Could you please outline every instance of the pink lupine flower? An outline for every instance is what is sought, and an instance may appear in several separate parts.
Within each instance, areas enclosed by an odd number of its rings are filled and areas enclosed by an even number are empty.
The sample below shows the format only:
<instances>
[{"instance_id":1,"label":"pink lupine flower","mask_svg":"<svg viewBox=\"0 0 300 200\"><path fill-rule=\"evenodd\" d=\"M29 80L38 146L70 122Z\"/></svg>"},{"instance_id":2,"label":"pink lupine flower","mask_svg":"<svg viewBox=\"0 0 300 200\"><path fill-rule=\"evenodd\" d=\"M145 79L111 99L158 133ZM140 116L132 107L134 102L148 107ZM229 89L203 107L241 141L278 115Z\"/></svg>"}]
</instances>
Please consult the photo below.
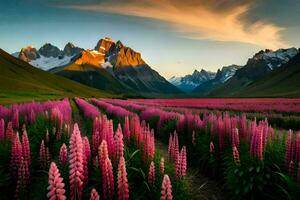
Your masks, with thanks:
<instances>
[{"instance_id":1,"label":"pink lupine flower","mask_svg":"<svg viewBox=\"0 0 300 200\"><path fill-rule=\"evenodd\" d=\"M263 159L263 133L261 129L258 129L256 133L256 137L255 146L256 147L255 152L256 155L259 159L260 160L262 161Z\"/></svg>"},{"instance_id":2,"label":"pink lupine flower","mask_svg":"<svg viewBox=\"0 0 300 200\"><path fill-rule=\"evenodd\" d=\"M19 133L17 132L15 137L14 135L11 148L11 153L10 168L12 176L16 178L20 164L21 164L22 154L23 156L22 149L22 145L19 138Z\"/></svg>"},{"instance_id":3,"label":"pink lupine flower","mask_svg":"<svg viewBox=\"0 0 300 200\"><path fill-rule=\"evenodd\" d=\"M179 154L176 155L175 164L176 178L180 178L181 176L181 155Z\"/></svg>"},{"instance_id":4,"label":"pink lupine flower","mask_svg":"<svg viewBox=\"0 0 300 200\"><path fill-rule=\"evenodd\" d=\"M187 164L186 148L187 147L183 146L180 154L181 158L181 177L182 177L186 176Z\"/></svg>"},{"instance_id":5,"label":"pink lupine flower","mask_svg":"<svg viewBox=\"0 0 300 200\"><path fill-rule=\"evenodd\" d=\"M124 130L124 135L126 143L128 144L130 140L130 132L129 117L127 116L125 117L124 128L123 126Z\"/></svg>"},{"instance_id":6,"label":"pink lupine flower","mask_svg":"<svg viewBox=\"0 0 300 200\"><path fill-rule=\"evenodd\" d=\"M70 184L70 196L71 200L77 199L81 199L82 195L83 188L84 172L83 159L84 161L82 137L81 138L79 129L77 123L76 125L75 123L73 132L70 139L70 156L69 160L70 166L69 174Z\"/></svg>"},{"instance_id":7,"label":"pink lupine flower","mask_svg":"<svg viewBox=\"0 0 300 200\"><path fill-rule=\"evenodd\" d=\"M67 162L68 153L67 146L66 147L65 143L63 143L60 149L59 156L59 161L62 166L65 166Z\"/></svg>"},{"instance_id":8,"label":"pink lupine flower","mask_svg":"<svg viewBox=\"0 0 300 200\"><path fill-rule=\"evenodd\" d=\"M214 145L212 141L210 143L210 154L212 155L214 152Z\"/></svg>"},{"instance_id":9,"label":"pink lupine flower","mask_svg":"<svg viewBox=\"0 0 300 200\"><path fill-rule=\"evenodd\" d=\"M164 163L164 159L162 156L160 163L160 169L161 175L164 175L165 167Z\"/></svg>"},{"instance_id":10,"label":"pink lupine flower","mask_svg":"<svg viewBox=\"0 0 300 200\"><path fill-rule=\"evenodd\" d=\"M64 186L66 185L63 183L63 179L55 163L53 161L50 166L49 173L49 179L48 181L49 185L47 189L50 191L47 194L47 198L50 200L64 200L66 199Z\"/></svg>"},{"instance_id":11,"label":"pink lupine flower","mask_svg":"<svg viewBox=\"0 0 300 200\"><path fill-rule=\"evenodd\" d=\"M8 122L6 132L5 136L6 134L6 139L12 139L13 135L14 137L13 125L12 127L12 122Z\"/></svg>"},{"instance_id":12,"label":"pink lupine flower","mask_svg":"<svg viewBox=\"0 0 300 200\"><path fill-rule=\"evenodd\" d=\"M84 152L88 162L89 162L89 161L91 157L91 153L90 144L88 138L89 137L84 136L86 137L83 137L84 150L86 150Z\"/></svg>"},{"instance_id":13,"label":"pink lupine flower","mask_svg":"<svg viewBox=\"0 0 300 200\"><path fill-rule=\"evenodd\" d=\"M0 140L4 140L5 138L5 123L4 119L1 119L0 122Z\"/></svg>"},{"instance_id":14,"label":"pink lupine flower","mask_svg":"<svg viewBox=\"0 0 300 200\"><path fill-rule=\"evenodd\" d=\"M233 155L234 161L237 166L240 166L240 158L238 150L236 146L235 145L232 149L233 151Z\"/></svg>"},{"instance_id":15,"label":"pink lupine flower","mask_svg":"<svg viewBox=\"0 0 300 200\"><path fill-rule=\"evenodd\" d=\"M27 132L25 129L22 136L22 144L23 156L29 166L30 166L31 162L30 151L29 139L28 138Z\"/></svg>"},{"instance_id":16,"label":"pink lupine flower","mask_svg":"<svg viewBox=\"0 0 300 200\"><path fill-rule=\"evenodd\" d=\"M288 171L288 172L290 176L293 176L294 164L295 163L291 160L289 164Z\"/></svg>"},{"instance_id":17,"label":"pink lupine flower","mask_svg":"<svg viewBox=\"0 0 300 200\"><path fill-rule=\"evenodd\" d=\"M118 128L115 135L115 154L116 152L115 156L115 160L119 160L120 158L124 156L124 150L123 137L122 130L120 125L119 123Z\"/></svg>"},{"instance_id":18,"label":"pink lupine flower","mask_svg":"<svg viewBox=\"0 0 300 200\"><path fill-rule=\"evenodd\" d=\"M106 140L104 140L100 143L102 144L100 145L98 150L99 162L99 166L102 168L105 164L106 157L107 158L109 157L108 152L107 144Z\"/></svg>"},{"instance_id":19,"label":"pink lupine flower","mask_svg":"<svg viewBox=\"0 0 300 200\"><path fill-rule=\"evenodd\" d=\"M124 157L121 157L119 162L118 169L118 199L121 200L128 200L129 198L129 191L127 175L125 161Z\"/></svg>"},{"instance_id":20,"label":"pink lupine flower","mask_svg":"<svg viewBox=\"0 0 300 200\"><path fill-rule=\"evenodd\" d=\"M193 129L192 138L192 143L195 147L196 143L196 138L195 131Z\"/></svg>"},{"instance_id":21,"label":"pink lupine flower","mask_svg":"<svg viewBox=\"0 0 300 200\"><path fill-rule=\"evenodd\" d=\"M291 160L292 160L292 132L290 129L287 135L286 144L285 159L286 166L288 166L289 165Z\"/></svg>"},{"instance_id":22,"label":"pink lupine flower","mask_svg":"<svg viewBox=\"0 0 300 200\"><path fill-rule=\"evenodd\" d=\"M116 149L115 151L114 136L113 125L113 121L111 120L109 120L107 135L107 143L109 155L112 157L115 155Z\"/></svg>"},{"instance_id":23,"label":"pink lupine flower","mask_svg":"<svg viewBox=\"0 0 300 200\"><path fill-rule=\"evenodd\" d=\"M94 187L91 191L90 198L90 200L100 200L100 197L98 193Z\"/></svg>"},{"instance_id":24,"label":"pink lupine flower","mask_svg":"<svg viewBox=\"0 0 300 200\"><path fill-rule=\"evenodd\" d=\"M153 161L152 161L149 168L148 181L149 185L154 186L155 182L155 166Z\"/></svg>"},{"instance_id":25,"label":"pink lupine flower","mask_svg":"<svg viewBox=\"0 0 300 200\"><path fill-rule=\"evenodd\" d=\"M172 193L172 189L171 182L168 175L164 175L164 176L161 189L161 200L172 200L173 198Z\"/></svg>"},{"instance_id":26,"label":"pink lupine flower","mask_svg":"<svg viewBox=\"0 0 300 200\"><path fill-rule=\"evenodd\" d=\"M17 184L15 194L15 199L19 199L19 196L21 192L26 192L29 184L30 177L28 165L26 161L25 161L23 157L21 157L21 161L18 169L18 173Z\"/></svg>"},{"instance_id":27,"label":"pink lupine flower","mask_svg":"<svg viewBox=\"0 0 300 200\"><path fill-rule=\"evenodd\" d=\"M113 199L114 193L114 183L113 170L111 162L109 158L106 158L105 163L104 161L104 166L102 168L102 173L103 187L103 191L104 199L108 199L109 200Z\"/></svg>"}]
</instances>

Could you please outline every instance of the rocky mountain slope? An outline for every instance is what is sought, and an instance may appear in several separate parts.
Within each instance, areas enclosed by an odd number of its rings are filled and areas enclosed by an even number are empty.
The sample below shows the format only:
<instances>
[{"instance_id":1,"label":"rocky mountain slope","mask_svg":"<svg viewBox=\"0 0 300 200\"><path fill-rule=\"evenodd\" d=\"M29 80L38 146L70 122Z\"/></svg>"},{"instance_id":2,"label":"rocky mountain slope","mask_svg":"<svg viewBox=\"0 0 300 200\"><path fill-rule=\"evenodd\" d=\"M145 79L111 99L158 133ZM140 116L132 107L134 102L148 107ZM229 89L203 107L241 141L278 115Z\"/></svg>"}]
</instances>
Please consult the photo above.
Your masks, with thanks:
<instances>
[{"instance_id":1,"label":"rocky mountain slope","mask_svg":"<svg viewBox=\"0 0 300 200\"><path fill-rule=\"evenodd\" d=\"M204 70L205 69L201 69L201 71L195 70L194 71L192 74L187 75L183 77L177 77L173 76L173 77L169 79L169 82L181 89L181 90L185 92L189 92L193 91L196 87L206 82L215 78L216 74L216 73Z\"/></svg>"},{"instance_id":2,"label":"rocky mountain slope","mask_svg":"<svg viewBox=\"0 0 300 200\"><path fill-rule=\"evenodd\" d=\"M275 51L270 50L260 51L247 61L246 65L236 71L235 75L223 84L213 90L208 94L211 96L232 96L241 92L249 85L260 78L265 76L271 72L279 68L284 67L286 63L296 56L299 52L299 50L295 48L291 48L287 49L279 49Z\"/></svg>"},{"instance_id":3,"label":"rocky mountain slope","mask_svg":"<svg viewBox=\"0 0 300 200\"><path fill-rule=\"evenodd\" d=\"M234 94L234 96L253 97L300 97L300 53L299 53L285 64L282 65L282 67L274 69L273 71L255 81L250 84L243 90Z\"/></svg>"}]
</instances>

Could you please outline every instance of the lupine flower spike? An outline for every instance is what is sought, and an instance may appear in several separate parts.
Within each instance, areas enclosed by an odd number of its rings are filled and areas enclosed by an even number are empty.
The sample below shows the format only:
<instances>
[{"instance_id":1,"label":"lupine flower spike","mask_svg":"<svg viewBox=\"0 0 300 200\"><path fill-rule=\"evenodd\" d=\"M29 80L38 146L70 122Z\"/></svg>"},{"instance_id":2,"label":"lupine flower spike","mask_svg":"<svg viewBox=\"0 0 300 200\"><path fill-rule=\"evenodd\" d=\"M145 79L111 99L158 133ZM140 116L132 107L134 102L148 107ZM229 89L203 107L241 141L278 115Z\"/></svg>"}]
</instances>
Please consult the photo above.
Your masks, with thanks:
<instances>
[{"instance_id":1,"label":"lupine flower spike","mask_svg":"<svg viewBox=\"0 0 300 200\"><path fill-rule=\"evenodd\" d=\"M168 175L164 175L164 176L161 189L161 200L172 200L173 198L172 193L172 189L171 182Z\"/></svg>"},{"instance_id":2,"label":"lupine flower spike","mask_svg":"<svg viewBox=\"0 0 300 200\"><path fill-rule=\"evenodd\" d=\"M121 200L128 200L129 198L129 191L127 175L125 161L124 157L121 157L119 162L118 171L118 199Z\"/></svg>"},{"instance_id":3,"label":"lupine flower spike","mask_svg":"<svg viewBox=\"0 0 300 200\"><path fill-rule=\"evenodd\" d=\"M90 200L100 200L100 197L98 193L94 187L91 191L90 198Z\"/></svg>"},{"instance_id":4,"label":"lupine flower spike","mask_svg":"<svg viewBox=\"0 0 300 200\"><path fill-rule=\"evenodd\" d=\"M49 173L49 182L48 180L49 185L47 189L48 189L47 198L50 200L64 200L66 199L64 186L66 185L63 182L63 177L62 179L59 171L55 163L53 161L50 166Z\"/></svg>"}]
</instances>

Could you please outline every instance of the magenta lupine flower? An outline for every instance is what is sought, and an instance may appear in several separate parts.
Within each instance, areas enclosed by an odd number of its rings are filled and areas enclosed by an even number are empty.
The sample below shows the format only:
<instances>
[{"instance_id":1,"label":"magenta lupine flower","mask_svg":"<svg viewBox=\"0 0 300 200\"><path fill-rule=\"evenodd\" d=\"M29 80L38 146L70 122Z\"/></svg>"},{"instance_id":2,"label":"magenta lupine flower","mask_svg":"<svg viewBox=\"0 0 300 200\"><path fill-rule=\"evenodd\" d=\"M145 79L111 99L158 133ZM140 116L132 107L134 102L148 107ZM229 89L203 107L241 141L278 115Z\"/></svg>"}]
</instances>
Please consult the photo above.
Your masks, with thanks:
<instances>
[{"instance_id":1,"label":"magenta lupine flower","mask_svg":"<svg viewBox=\"0 0 300 200\"><path fill-rule=\"evenodd\" d=\"M64 186L66 185L63 183L63 179L55 163L53 162L52 161L49 171L49 179L48 181L49 185L47 189L50 191L47 194L47 198L50 200L64 200L66 199Z\"/></svg>"},{"instance_id":2,"label":"magenta lupine flower","mask_svg":"<svg viewBox=\"0 0 300 200\"><path fill-rule=\"evenodd\" d=\"M172 156L173 144L173 138L171 133L169 137L168 152L169 160L172 160Z\"/></svg>"},{"instance_id":3,"label":"magenta lupine flower","mask_svg":"<svg viewBox=\"0 0 300 200\"><path fill-rule=\"evenodd\" d=\"M286 144L285 159L286 166L288 166L289 165L291 160L292 160L292 132L290 129L287 135Z\"/></svg>"},{"instance_id":4,"label":"magenta lupine flower","mask_svg":"<svg viewBox=\"0 0 300 200\"><path fill-rule=\"evenodd\" d=\"M196 138L195 131L193 129L192 138L192 143L195 147L196 143Z\"/></svg>"},{"instance_id":5,"label":"magenta lupine flower","mask_svg":"<svg viewBox=\"0 0 300 200\"><path fill-rule=\"evenodd\" d=\"M149 168L148 181L149 185L154 186L155 182L155 165L153 161L152 160Z\"/></svg>"},{"instance_id":6,"label":"magenta lupine flower","mask_svg":"<svg viewBox=\"0 0 300 200\"><path fill-rule=\"evenodd\" d=\"M176 155L175 164L176 178L180 178L181 176L181 155L179 154Z\"/></svg>"},{"instance_id":7,"label":"magenta lupine flower","mask_svg":"<svg viewBox=\"0 0 300 200\"><path fill-rule=\"evenodd\" d=\"M23 156L22 149L22 145L19 138L19 133L17 132L15 137L14 135L11 148L11 153L10 168L12 176L16 178L20 164L21 164L22 154Z\"/></svg>"},{"instance_id":8,"label":"magenta lupine flower","mask_svg":"<svg viewBox=\"0 0 300 200\"><path fill-rule=\"evenodd\" d=\"M290 176L293 176L294 164L295 163L291 160L289 164L288 171L288 172Z\"/></svg>"},{"instance_id":9,"label":"magenta lupine flower","mask_svg":"<svg viewBox=\"0 0 300 200\"><path fill-rule=\"evenodd\" d=\"M30 177L28 165L26 161L25 161L23 157L21 157L21 161L18 169L18 173L17 184L15 194L15 199L19 199L20 192L26 192L29 184Z\"/></svg>"},{"instance_id":10,"label":"magenta lupine flower","mask_svg":"<svg viewBox=\"0 0 300 200\"><path fill-rule=\"evenodd\" d=\"M118 128L116 132L114 140L115 142L115 159L116 161L120 159L120 158L124 156L124 150L123 137L122 130L120 125L119 123Z\"/></svg>"},{"instance_id":11,"label":"magenta lupine flower","mask_svg":"<svg viewBox=\"0 0 300 200\"><path fill-rule=\"evenodd\" d=\"M1 119L0 122L0 140L4 140L5 138L5 123L4 119Z\"/></svg>"},{"instance_id":12,"label":"magenta lupine flower","mask_svg":"<svg viewBox=\"0 0 300 200\"><path fill-rule=\"evenodd\" d=\"M90 198L90 200L100 200L100 197L98 193L94 187L91 191Z\"/></svg>"},{"instance_id":13,"label":"magenta lupine flower","mask_svg":"<svg viewBox=\"0 0 300 200\"><path fill-rule=\"evenodd\" d=\"M75 123L73 132L70 139L70 157L69 161L70 165L69 175L70 183L70 196L71 200L77 199L81 199L82 195L83 188L84 172L83 159L84 161L82 137L81 138L79 129L77 123L76 125Z\"/></svg>"},{"instance_id":14,"label":"magenta lupine flower","mask_svg":"<svg viewBox=\"0 0 300 200\"><path fill-rule=\"evenodd\" d=\"M162 156L160 163L160 169L161 175L164 175L165 167L164 163L164 159Z\"/></svg>"},{"instance_id":15,"label":"magenta lupine flower","mask_svg":"<svg viewBox=\"0 0 300 200\"><path fill-rule=\"evenodd\" d=\"M127 176L125 160L124 157L121 157L119 162L118 169L118 199L121 200L128 200L129 198L129 189Z\"/></svg>"},{"instance_id":16,"label":"magenta lupine flower","mask_svg":"<svg viewBox=\"0 0 300 200\"><path fill-rule=\"evenodd\" d=\"M28 137L27 132L25 129L22 136L22 144L23 156L27 163L29 167L31 163L30 150L29 140Z\"/></svg>"},{"instance_id":17,"label":"magenta lupine flower","mask_svg":"<svg viewBox=\"0 0 300 200\"><path fill-rule=\"evenodd\" d=\"M83 182L83 186L85 186L87 184L88 180L88 165L90 157L90 147L89 142L87 137L85 136L83 139L83 167L84 171L83 176L84 177Z\"/></svg>"},{"instance_id":18,"label":"magenta lupine flower","mask_svg":"<svg viewBox=\"0 0 300 200\"><path fill-rule=\"evenodd\" d=\"M127 144L130 142L130 130L129 117L127 116L125 117L124 128L123 126L124 130L124 134L125 140Z\"/></svg>"},{"instance_id":19,"label":"magenta lupine flower","mask_svg":"<svg viewBox=\"0 0 300 200\"><path fill-rule=\"evenodd\" d=\"M113 125L113 121L111 120L109 120L107 135L107 143L109 155L112 157L115 155L115 151L114 136Z\"/></svg>"},{"instance_id":20,"label":"magenta lupine flower","mask_svg":"<svg viewBox=\"0 0 300 200\"><path fill-rule=\"evenodd\" d=\"M59 159L60 165L65 166L67 162L68 154L67 145L66 147L65 143L63 143L60 149L59 155Z\"/></svg>"},{"instance_id":21,"label":"magenta lupine flower","mask_svg":"<svg viewBox=\"0 0 300 200\"><path fill-rule=\"evenodd\" d=\"M112 161L108 158L107 157L104 163L104 166L102 168L102 173L103 187L103 191L104 199L108 199L109 200L113 199L114 193L114 183L113 170L111 162Z\"/></svg>"},{"instance_id":22,"label":"magenta lupine flower","mask_svg":"<svg viewBox=\"0 0 300 200\"><path fill-rule=\"evenodd\" d=\"M240 166L240 158L238 150L236 146L235 145L232 149L233 151L233 155L234 161L237 166Z\"/></svg>"},{"instance_id":23,"label":"magenta lupine flower","mask_svg":"<svg viewBox=\"0 0 300 200\"><path fill-rule=\"evenodd\" d=\"M161 189L161 200L172 200L173 198L172 193L172 189L171 182L168 175L164 175L164 176Z\"/></svg>"},{"instance_id":24,"label":"magenta lupine flower","mask_svg":"<svg viewBox=\"0 0 300 200\"><path fill-rule=\"evenodd\" d=\"M12 139L13 135L14 137L13 125L12 127L12 122L8 122L6 132L5 136L6 134L6 139Z\"/></svg>"},{"instance_id":25,"label":"magenta lupine flower","mask_svg":"<svg viewBox=\"0 0 300 200\"><path fill-rule=\"evenodd\" d=\"M212 141L210 143L210 154L212 155L214 152L214 145Z\"/></svg>"}]
</instances>

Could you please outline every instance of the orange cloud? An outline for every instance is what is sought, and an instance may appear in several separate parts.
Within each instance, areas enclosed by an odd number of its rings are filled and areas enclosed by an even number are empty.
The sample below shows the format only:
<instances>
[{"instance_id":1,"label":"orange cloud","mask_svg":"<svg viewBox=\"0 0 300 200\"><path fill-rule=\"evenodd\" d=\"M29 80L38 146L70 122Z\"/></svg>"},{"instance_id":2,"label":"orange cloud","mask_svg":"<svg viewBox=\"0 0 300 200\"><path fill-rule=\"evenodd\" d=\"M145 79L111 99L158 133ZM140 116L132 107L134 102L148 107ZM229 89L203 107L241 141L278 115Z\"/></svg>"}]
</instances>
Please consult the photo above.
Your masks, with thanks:
<instances>
[{"instance_id":1,"label":"orange cloud","mask_svg":"<svg viewBox=\"0 0 300 200\"><path fill-rule=\"evenodd\" d=\"M217 41L239 42L252 44L267 48L273 49L283 47L288 45L282 39L280 33L284 28L262 21L258 21L251 23L242 18L249 12L252 4L245 0L244 3L227 5L222 6L221 2L226 2L221 0L217 1L210 1L213 3L203 3L208 1L195 1L187 0L181 3L183 1L161 0L140 0L138 1L130 1L122 2L116 1L103 3L92 5L80 5L66 6L69 8L91 11L96 11L148 18L164 21L172 26L175 31L181 32L184 37L195 39L205 39Z\"/></svg>"}]
</instances>

